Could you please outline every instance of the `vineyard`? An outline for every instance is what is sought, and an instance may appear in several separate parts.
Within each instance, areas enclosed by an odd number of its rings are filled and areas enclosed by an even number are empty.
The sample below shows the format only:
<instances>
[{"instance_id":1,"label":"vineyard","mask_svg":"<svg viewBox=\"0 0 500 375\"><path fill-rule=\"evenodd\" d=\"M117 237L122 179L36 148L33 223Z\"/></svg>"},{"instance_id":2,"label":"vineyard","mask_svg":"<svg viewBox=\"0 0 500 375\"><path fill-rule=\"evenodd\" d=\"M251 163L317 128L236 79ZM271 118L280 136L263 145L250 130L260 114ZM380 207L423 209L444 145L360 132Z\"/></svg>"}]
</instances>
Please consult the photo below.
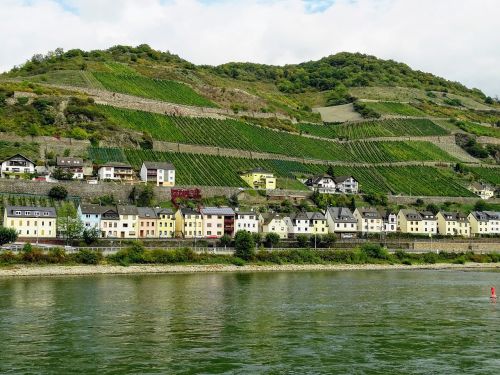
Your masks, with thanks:
<instances>
[{"instance_id":1,"label":"vineyard","mask_svg":"<svg viewBox=\"0 0 500 375\"><path fill-rule=\"evenodd\" d=\"M500 168L475 167L468 167L467 170L468 170L483 180L496 185L500 185Z\"/></svg>"},{"instance_id":2,"label":"vineyard","mask_svg":"<svg viewBox=\"0 0 500 375\"><path fill-rule=\"evenodd\" d=\"M397 115L408 116L426 116L426 113L418 109L411 105L406 103L392 102L363 102L367 107L381 114Z\"/></svg>"},{"instance_id":3,"label":"vineyard","mask_svg":"<svg viewBox=\"0 0 500 375\"><path fill-rule=\"evenodd\" d=\"M157 152L149 150L129 150L98 148L90 148L89 153L90 159L104 161L127 161L138 171L144 161L167 161L173 163L176 167L176 183L180 185L225 186L246 186L239 176L240 171L257 167L261 167L272 172L284 183L281 178L293 179L297 177L304 177L308 175L326 173L328 165L308 164L291 161L267 159L254 159L171 152ZM337 175L353 175L360 183L364 192L423 195L448 196L471 196L470 192L461 186L458 180L444 175L437 168L422 166L415 166L402 168L384 167L359 167L337 166L333 168ZM287 187L300 188L297 184L277 185L281 188Z\"/></svg>"},{"instance_id":4,"label":"vineyard","mask_svg":"<svg viewBox=\"0 0 500 375\"><path fill-rule=\"evenodd\" d=\"M280 154L301 158L308 158L324 160L353 161L373 163L397 161L456 161L452 157L430 142L373 142L363 141L348 143L343 143L309 138L281 131L276 131L252 125L248 123L231 119L221 120L205 118L174 117L138 111L120 109L104 106L98 106L99 110L110 120L121 126L142 132L146 131L155 139L163 141L219 147Z\"/></svg>"},{"instance_id":5,"label":"vineyard","mask_svg":"<svg viewBox=\"0 0 500 375\"><path fill-rule=\"evenodd\" d=\"M1 161L18 153L22 153L26 157L31 159L34 161L38 160L40 156L39 149L39 145L35 143L24 143L4 141L0 140L0 161Z\"/></svg>"},{"instance_id":6,"label":"vineyard","mask_svg":"<svg viewBox=\"0 0 500 375\"><path fill-rule=\"evenodd\" d=\"M142 97L161 100L173 103L207 107L215 107L214 103L196 93L193 89L186 85L178 82L166 80L154 79L132 74L117 74L105 72L93 72L94 77L108 90Z\"/></svg>"},{"instance_id":7,"label":"vineyard","mask_svg":"<svg viewBox=\"0 0 500 375\"><path fill-rule=\"evenodd\" d=\"M480 136L500 138L500 127L486 126L467 121L458 121L454 123L454 124L464 131Z\"/></svg>"},{"instance_id":8,"label":"vineyard","mask_svg":"<svg viewBox=\"0 0 500 375\"><path fill-rule=\"evenodd\" d=\"M388 119L386 120L380 120L346 124L330 125L298 124L299 129L304 133L320 137L327 138L360 139L366 138L383 137L414 136L443 136L450 133L430 120L426 119Z\"/></svg>"}]
</instances>

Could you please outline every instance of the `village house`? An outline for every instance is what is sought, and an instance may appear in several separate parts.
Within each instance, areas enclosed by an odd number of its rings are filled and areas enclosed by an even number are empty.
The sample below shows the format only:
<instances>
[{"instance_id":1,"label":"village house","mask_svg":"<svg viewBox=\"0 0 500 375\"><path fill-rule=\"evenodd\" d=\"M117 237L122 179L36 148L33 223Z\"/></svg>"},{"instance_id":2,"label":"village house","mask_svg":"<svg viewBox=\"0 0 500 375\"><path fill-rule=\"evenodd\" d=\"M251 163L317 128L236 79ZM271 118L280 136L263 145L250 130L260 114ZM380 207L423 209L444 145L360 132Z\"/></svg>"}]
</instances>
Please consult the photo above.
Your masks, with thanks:
<instances>
[{"instance_id":1,"label":"village house","mask_svg":"<svg viewBox=\"0 0 500 375\"><path fill-rule=\"evenodd\" d=\"M203 221L201 213L189 208L182 208L176 211L175 218L176 232L176 236L186 238L203 238Z\"/></svg>"},{"instance_id":2,"label":"village house","mask_svg":"<svg viewBox=\"0 0 500 375\"><path fill-rule=\"evenodd\" d=\"M56 238L57 233L56 225L57 217L55 208L51 207L18 206L6 206L4 211L3 226L7 228L15 229L19 237L24 238Z\"/></svg>"},{"instance_id":3,"label":"village house","mask_svg":"<svg viewBox=\"0 0 500 375\"><path fill-rule=\"evenodd\" d=\"M389 210L380 210L380 215L382 219L382 232L387 233L393 233L397 232L398 226L397 215Z\"/></svg>"},{"instance_id":4,"label":"village house","mask_svg":"<svg viewBox=\"0 0 500 375\"><path fill-rule=\"evenodd\" d=\"M143 162L140 172L141 181L154 183L158 186L166 186L171 187L175 185L175 174L176 170L173 164L165 162Z\"/></svg>"},{"instance_id":5,"label":"village house","mask_svg":"<svg viewBox=\"0 0 500 375\"><path fill-rule=\"evenodd\" d=\"M240 231L238 230L243 230L247 231L251 233L259 233L259 225L258 214L252 211L246 212L241 212L239 211L235 213L235 232Z\"/></svg>"},{"instance_id":6,"label":"village house","mask_svg":"<svg viewBox=\"0 0 500 375\"><path fill-rule=\"evenodd\" d=\"M96 229L94 228L100 229L101 223L101 216L104 211L109 208L103 206L90 204L80 204L77 210L78 215L83 224L85 229Z\"/></svg>"},{"instance_id":7,"label":"village house","mask_svg":"<svg viewBox=\"0 0 500 375\"><path fill-rule=\"evenodd\" d=\"M268 233L274 233L278 234L281 239L286 239L288 236L288 227L284 216L280 214L274 213L265 213L260 215L259 219L260 223L261 231L265 236Z\"/></svg>"},{"instance_id":8,"label":"village house","mask_svg":"<svg viewBox=\"0 0 500 375\"><path fill-rule=\"evenodd\" d=\"M474 211L469 214L467 218L470 224L470 232L471 236L492 235L500 235L500 212L488 211Z\"/></svg>"},{"instance_id":9,"label":"village house","mask_svg":"<svg viewBox=\"0 0 500 375\"><path fill-rule=\"evenodd\" d=\"M100 219L100 223L101 237L104 238L119 238L118 225L120 219L120 215L119 215L116 207L110 206L102 207Z\"/></svg>"},{"instance_id":10,"label":"village house","mask_svg":"<svg viewBox=\"0 0 500 375\"><path fill-rule=\"evenodd\" d=\"M26 175L33 174L35 173L35 163L31 160L27 158L20 154L17 154L5 160L1 163L0 173L2 178L9 178L18 179L22 178Z\"/></svg>"},{"instance_id":11,"label":"village house","mask_svg":"<svg viewBox=\"0 0 500 375\"><path fill-rule=\"evenodd\" d=\"M333 177L325 174L311 177L306 180L305 185L309 187L312 190L322 194L332 194L336 193L336 184Z\"/></svg>"},{"instance_id":12,"label":"village house","mask_svg":"<svg viewBox=\"0 0 500 375\"><path fill-rule=\"evenodd\" d=\"M353 214L357 221L357 226L358 232L364 234L368 234L381 233L383 226L383 221L381 216L379 212L374 208L363 208L356 208Z\"/></svg>"},{"instance_id":13,"label":"village house","mask_svg":"<svg viewBox=\"0 0 500 375\"><path fill-rule=\"evenodd\" d=\"M138 235L137 231L138 217L138 209L136 206L128 205L118 205L117 209L119 216L118 230L120 238L137 238Z\"/></svg>"},{"instance_id":14,"label":"village house","mask_svg":"<svg viewBox=\"0 0 500 375\"><path fill-rule=\"evenodd\" d=\"M416 210L412 209L401 209L398 213L397 218L398 226L398 230L402 233L416 234L420 234L420 231L422 218Z\"/></svg>"},{"instance_id":15,"label":"village house","mask_svg":"<svg viewBox=\"0 0 500 375\"><path fill-rule=\"evenodd\" d=\"M159 238L175 238L175 215L173 210L165 208L154 208L157 218L157 230Z\"/></svg>"},{"instance_id":16,"label":"village house","mask_svg":"<svg viewBox=\"0 0 500 375\"><path fill-rule=\"evenodd\" d=\"M309 219L310 224L310 228L311 234L317 234L321 235L329 233L328 232L328 225L327 221L325 217L322 213L318 212L307 212L307 215Z\"/></svg>"},{"instance_id":17,"label":"village house","mask_svg":"<svg viewBox=\"0 0 500 375\"><path fill-rule=\"evenodd\" d=\"M117 162L111 162L103 165L99 167L98 171L98 175L100 180L116 180L128 182L134 181L135 177L134 172L132 168L129 164L125 163Z\"/></svg>"},{"instance_id":18,"label":"village house","mask_svg":"<svg viewBox=\"0 0 500 375\"><path fill-rule=\"evenodd\" d=\"M437 224L437 218L435 214L429 211L419 211L419 214L422 220L420 221L419 232L420 234L429 235L436 235L438 231Z\"/></svg>"},{"instance_id":19,"label":"village house","mask_svg":"<svg viewBox=\"0 0 500 375\"><path fill-rule=\"evenodd\" d=\"M336 188L337 192L345 194L358 194L359 190L359 184L357 180L353 177L351 176L335 176L334 179L336 186Z\"/></svg>"},{"instance_id":20,"label":"village house","mask_svg":"<svg viewBox=\"0 0 500 375\"><path fill-rule=\"evenodd\" d=\"M156 213L153 208L145 207L137 207L138 225L138 238L158 238L157 227L158 221Z\"/></svg>"},{"instance_id":21,"label":"village house","mask_svg":"<svg viewBox=\"0 0 500 375\"><path fill-rule=\"evenodd\" d=\"M345 207L328 207L325 215L330 233L340 233L342 237L351 237L356 235L357 231L357 220L349 209Z\"/></svg>"},{"instance_id":22,"label":"village house","mask_svg":"<svg viewBox=\"0 0 500 375\"><path fill-rule=\"evenodd\" d=\"M297 212L299 213L294 213L289 216L283 218L287 226L288 233L290 237L294 237L302 234L307 235L311 234L311 229L310 221L309 217L306 212Z\"/></svg>"},{"instance_id":23,"label":"village house","mask_svg":"<svg viewBox=\"0 0 500 375\"><path fill-rule=\"evenodd\" d=\"M235 217L235 213L232 208L226 207L207 207L200 209L203 221L203 233L204 237L209 238L219 238L224 235L233 236L234 234Z\"/></svg>"},{"instance_id":24,"label":"village house","mask_svg":"<svg viewBox=\"0 0 500 375\"><path fill-rule=\"evenodd\" d=\"M273 174L260 168L256 168L249 171L242 172L240 176L248 185L255 189L265 189L267 190L272 189L276 189L276 179Z\"/></svg>"},{"instance_id":25,"label":"village house","mask_svg":"<svg viewBox=\"0 0 500 375\"><path fill-rule=\"evenodd\" d=\"M439 212L437 215L437 219L438 233L441 235L470 237L470 225L466 215L458 212Z\"/></svg>"},{"instance_id":26,"label":"village house","mask_svg":"<svg viewBox=\"0 0 500 375\"><path fill-rule=\"evenodd\" d=\"M62 170L68 174L71 174L73 179L78 180L82 180L84 177L84 172L83 168L84 166L84 162L82 158L70 157L57 157L56 162L56 167Z\"/></svg>"},{"instance_id":27,"label":"village house","mask_svg":"<svg viewBox=\"0 0 500 375\"><path fill-rule=\"evenodd\" d=\"M492 186L488 184L478 182L474 182L469 186L469 190L471 190L474 194L478 195L481 199L486 200L494 197L495 193L495 188Z\"/></svg>"}]
</instances>

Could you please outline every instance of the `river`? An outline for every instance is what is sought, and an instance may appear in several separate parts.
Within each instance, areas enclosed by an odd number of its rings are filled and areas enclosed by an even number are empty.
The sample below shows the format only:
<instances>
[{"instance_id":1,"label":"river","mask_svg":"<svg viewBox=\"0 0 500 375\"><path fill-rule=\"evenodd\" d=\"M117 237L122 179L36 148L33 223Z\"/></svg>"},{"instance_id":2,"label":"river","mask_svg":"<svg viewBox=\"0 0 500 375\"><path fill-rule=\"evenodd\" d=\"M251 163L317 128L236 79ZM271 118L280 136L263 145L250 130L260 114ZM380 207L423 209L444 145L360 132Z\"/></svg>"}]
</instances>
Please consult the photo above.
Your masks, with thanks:
<instances>
[{"instance_id":1,"label":"river","mask_svg":"<svg viewBox=\"0 0 500 375\"><path fill-rule=\"evenodd\" d=\"M0 278L0 373L87 374L215 374L496 374L500 373L500 304L489 303L489 286L496 284L500 287L500 273L495 271L422 270L418 271L379 271L301 272L101 276L34 278Z\"/></svg>"}]
</instances>

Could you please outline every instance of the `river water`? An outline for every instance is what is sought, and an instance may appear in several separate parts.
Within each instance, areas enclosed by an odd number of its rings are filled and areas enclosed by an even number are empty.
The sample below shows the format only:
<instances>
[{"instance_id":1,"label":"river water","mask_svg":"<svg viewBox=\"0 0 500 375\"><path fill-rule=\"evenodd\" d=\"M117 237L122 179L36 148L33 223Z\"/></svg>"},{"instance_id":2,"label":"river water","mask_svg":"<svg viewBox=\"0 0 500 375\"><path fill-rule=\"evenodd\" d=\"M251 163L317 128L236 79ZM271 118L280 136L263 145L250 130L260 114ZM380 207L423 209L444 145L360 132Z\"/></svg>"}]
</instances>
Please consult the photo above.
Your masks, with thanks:
<instances>
[{"instance_id":1,"label":"river water","mask_svg":"<svg viewBox=\"0 0 500 375\"><path fill-rule=\"evenodd\" d=\"M70 277L0 279L0 373L87 374L196 374L201 373L278 374L500 374L500 304L489 303L489 287L496 284L500 288L500 273L493 271L415 271L369 271L206 274Z\"/></svg>"}]
</instances>

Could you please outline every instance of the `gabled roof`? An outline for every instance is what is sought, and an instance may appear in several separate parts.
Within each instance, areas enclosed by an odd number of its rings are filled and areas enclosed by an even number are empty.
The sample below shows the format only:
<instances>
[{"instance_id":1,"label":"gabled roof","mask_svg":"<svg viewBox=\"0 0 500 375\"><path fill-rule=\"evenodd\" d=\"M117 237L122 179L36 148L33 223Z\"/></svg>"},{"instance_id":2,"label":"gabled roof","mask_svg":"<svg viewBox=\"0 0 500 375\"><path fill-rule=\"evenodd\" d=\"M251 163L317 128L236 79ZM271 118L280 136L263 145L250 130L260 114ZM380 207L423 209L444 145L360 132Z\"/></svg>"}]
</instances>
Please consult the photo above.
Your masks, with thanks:
<instances>
[{"instance_id":1,"label":"gabled roof","mask_svg":"<svg viewBox=\"0 0 500 375\"><path fill-rule=\"evenodd\" d=\"M103 164L98 168L107 167L115 167L128 168L132 169L131 165L127 163L119 162L110 162Z\"/></svg>"},{"instance_id":2,"label":"gabled roof","mask_svg":"<svg viewBox=\"0 0 500 375\"><path fill-rule=\"evenodd\" d=\"M138 215L138 209L136 206L128 205L119 205L118 207L117 205L117 210L120 215Z\"/></svg>"},{"instance_id":3,"label":"gabled roof","mask_svg":"<svg viewBox=\"0 0 500 375\"><path fill-rule=\"evenodd\" d=\"M290 219L293 221L298 220L309 220L309 218L306 212L299 212L290 215Z\"/></svg>"},{"instance_id":4,"label":"gabled roof","mask_svg":"<svg viewBox=\"0 0 500 375\"><path fill-rule=\"evenodd\" d=\"M154 209L149 207L137 207L137 211L139 218L146 219L156 219L157 217L157 215Z\"/></svg>"},{"instance_id":5,"label":"gabled roof","mask_svg":"<svg viewBox=\"0 0 500 375\"><path fill-rule=\"evenodd\" d=\"M3 160L2 162L8 161L11 160L18 158L24 159L25 160L33 164L35 164L32 160L28 158L23 155L18 153L10 157Z\"/></svg>"},{"instance_id":6,"label":"gabled roof","mask_svg":"<svg viewBox=\"0 0 500 375\"><path fill-rule=\"evenodd\" d=\"M351 178L357 182L357 181L354 177L350 176L335 176L334 179L335 182L338 183L342 183L348 179Z\"/></svg>"},{"instance_id":7,"label":"gabled roof","mask_svg":"<svg viewBox=\"0 0 500 375\"><path fill-rule=\"evenodd\" d=\"M311 220L326 220L325 216L321 213L319 212L308 212L306 213L310 221Z\"/></svg>"},{"instance_id":8,"label":"gabled roof","mask_svg":"<svg viewBox=\"0 0 500 375\"><path fill-rule=\"evenodd\" d=\"M106 211L110 209L113 209L113 207L107 206L102 206L94 204L81 204L80 207L80 211L84 214L101 214Z\"/></svg>"},{"instance_id":9,"label":"gabled roof","mask_svg":"<svg viewBox=\"0 0 500 375\"><path fill-rule=\"evenodd\" d=\"M6 206L5 211L8 217L33 218L55 218L57 217L55 208L51 207L22 206ZM17 211L20 214L16 214Z\"/></svg>"},{"instance_id":10,"label":"gabled roof","mask_svg":"<svg viewBox=\"0 0 500 375\"><path fill-rule=\"evenodd\" d=\"M490 185L485 183L475 182L471 184L471 187L475 188L477 190L482 191L486 190L490 191L494 191L494 187ZM500 171L499 172L500 174Z\"/></svg>"},{"instance_id":11,"label":"gabled roof","mask_svg":"<svg viewBox=\"0 0 500 375\"><path fill-rule=\"evenodd\" d=\"M393 212L390 210L386 210L382 209L378 211L380 215L384 220L386 220L388 219L390 215L395 215L397 214Z\"/></svg>"},{"instance_id":12,"label":"gabled roof","mask_svg":"<svg viewBox=\"0 0 500 375\"><path fill-rule=\"evenodd\" d=\"M252 215L257 217L258 215L258 213L257 212L249 211L238 211L234 213L236 214L234 215L239 216L250 216Z\"/></svg>"},{"instance_id":13,"label":"gabled roof","mask_svg":"<svg viewBox=\"0 0 500 375\"><path fill-rule=\"evenodd\" d=\"M307 181L307 183L315 185L322 181L324 179L330 179L334 182L335 182L334 178L331 176L327 174L320 174L322 175L317 175L310 177Z\"/></svg>"},{"instance_id":14,"label":"gabled roof","mask_svg":"<svg viewBox=\"0 0 500 375\"><path fill-rule=\"evenodd\" d=\"M437 220L437 219L436 215L429 211L419 211L419 213L423 220Z\"/></svg>"},{"instance_id":15,"label":"gabled roof","mask_svg":"<svg viewBox=\"0 0 500 375\"><path fill-rule=\"evenodd\" d=\"M228 207L205 207L199 210L204 215L217 215L230 216L234 216L235 214L234 210L232 208Z\"/></svg>"},{"instance_id":16,"label":"gabled roof","mask_svg":"<svg viewBox=\"0 0 500 375\"><path fill-rule=\"evenodd\" d=\"M160 208L156 207L158 208L154 208L155 213L158 215L171 215L175 212L172 209L168 208Z\"/></svg>"},{"instance_id":17,"label":"gabled roof","mask_svg":"<svg viewBox=\"0 0 500 375\"><path fill-rule=\"evenodd\" d=\"M380 219L382 218L379 212L374 208L368 208L360 207L362 208L357 208L357 210L361 216L362 218L369 219Z\"/></svg>"},{"instance_id":18,"label":"gabled roof","mask_svg":"<svg viewBox=\"0 0 500 375\"><path fill-rule=\"evenodd\" d=\"M421 221L422 219L421 215L415 210L413 209L401 209L400 212L407 220L414 221Z\"/></svg>"},{"instance_id":19,"label":"gabled roof","mask_svg":"<svg viewBox=\"0 0 500 375\"><path fill-rule=\"evenodd\" d=\"M165 162L158 162L146 161L142 164L148 169L152 169L159 170L157 169L166 170L175 170L175 166L171 163Z\"/></svg>"},{"instance_id":20,"label":"gabled roof","mask_svg":"<svg viewBox=\"0 0 500 375\"><path fill-rule=\"evenodd\" d=\"M182 215L200 215L200 212L197 211L190 208L184 207L186 208L181 208L180 211Z\"/></svg>"},{"instance_id":21,"label":"gabled roof","mask_svg":"<svg viewBox=\"0 0 500 375\"><path fill-rule=\"evenodd\" d=\"M264 220L264 225L268 225L269 223L275 219L278 220L283 220L284 218L284 216L280 214L276 213L263 213L262 216Z\"/></svg>"},{"instance_id":22,"label":"gabled roof","mask_svg":"<svg viewBox=\"0 0 500 375\"><path fill-rule=\"evenodd\" d=\"M70 157L57 157L56 160L56 165L59 167L83 166L83 160L82 158Z\"/></svg>"},{"instance_id":23,"label":"gabled roof","mask_svg":"<svg viewBox=\"0 0 500 375\"><path fill-rule=\"evenodd\" d=\"M327 210L327 214L331 216L334 221L338 221L352 223L357 223L356 219L348 207L328 207Z\"/></svg>"},{"instance_id":24,"label":"gabled roof","mask_svg":"<svg viewBox=\"0 0 500 375\"><path fill-rule=\"evenodd\" d=\"M500 212L498 211L484 211L485 214L487 214L490 220L500 220Z\"/></svg>"},{"instance_id":25,"label":"gabled roof","mask_svg":"<svg viewBox=\"0 0 500 375\"><path fill-rule=\"evenodd\" d=\"M478 221L482 221L487 222L489 221L489 217L487 213L479 211L472 211L470 214Z\"/></svg>"},{"instance_id":26,"label":"gabled roof","mask_svg":"<svg viewBox=\"0 0 500 375\"><path fill-rule=\"evenodd\" d=\"M445 221L467 221L467 217L463 214L458 212L449 212L443 211L441 213Z\"/></svg>"}]
</instances>

